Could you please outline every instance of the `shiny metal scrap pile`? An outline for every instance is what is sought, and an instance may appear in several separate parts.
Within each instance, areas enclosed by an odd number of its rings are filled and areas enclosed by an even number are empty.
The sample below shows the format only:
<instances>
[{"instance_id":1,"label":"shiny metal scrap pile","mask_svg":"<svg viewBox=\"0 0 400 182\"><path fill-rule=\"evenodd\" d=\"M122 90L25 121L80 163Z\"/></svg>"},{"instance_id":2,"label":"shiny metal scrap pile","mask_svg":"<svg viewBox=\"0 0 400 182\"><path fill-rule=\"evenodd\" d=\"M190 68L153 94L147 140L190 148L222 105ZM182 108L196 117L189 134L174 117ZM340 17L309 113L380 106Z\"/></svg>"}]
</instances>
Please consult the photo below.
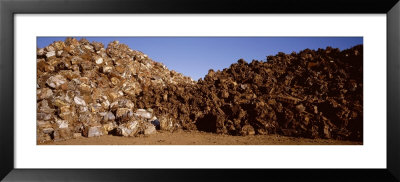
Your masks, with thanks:
<instances>
[{"instance_id":1,"label":"shiny metal scrap pile","mask_svg":"<svg viewBox=\"0 0 400 182\"><path fill-rule=\"evenodd\" d=\"M171 111L170 104L164 104L177 88L181 89L196 84L193 80L173 71L169 71L163 64L153 61L141 52L132 50L127 46L116 41L110 43L106 49L101 43L95 42L91 43L84 39L79 40L68 38L64 41L55 42L43 49L37 49L37 139L39 143L51 140L61 140L84 136L92 137L110 134L125 136L135 136L141 134L154 134L158 128L172 131L182 127L177 123L173 123L167 113Z\"/></svg>"}]
</instances>

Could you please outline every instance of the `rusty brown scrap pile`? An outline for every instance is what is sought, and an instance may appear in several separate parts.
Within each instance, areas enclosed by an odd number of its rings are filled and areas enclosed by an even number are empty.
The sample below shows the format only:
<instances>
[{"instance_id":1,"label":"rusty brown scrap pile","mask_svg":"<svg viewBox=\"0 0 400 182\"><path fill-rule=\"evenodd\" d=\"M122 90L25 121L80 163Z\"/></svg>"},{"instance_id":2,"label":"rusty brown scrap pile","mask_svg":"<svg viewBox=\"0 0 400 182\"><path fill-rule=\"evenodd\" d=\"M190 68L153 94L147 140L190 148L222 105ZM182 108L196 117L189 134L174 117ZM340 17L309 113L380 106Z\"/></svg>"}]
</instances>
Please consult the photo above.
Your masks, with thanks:
<instances>
[{"instance_id":1,"label":"rusty brown scrap pile","mask_svg":"<svg viewBox=\"0 0 400 182\"><path fill-rule=\"evenodd\" d=\"M62 140L84 136L93 137L109 134L124 136L148 135L155 133L157 129L172 131L180 129L205 131L231 135L278 134L289 136L315 138L328 138L350 140L362 140L363 132L363 49L361 45L342 51L328 47L316 51L307 49L297 53L288 54L280 53L275 56L268 56L268 62L253 61L249 63L242 60L221 71L210 70L208 74L197 82L174 71L170 71L161 63L153 61L144 54L116 41L112 42L105 49L101 43L67 38L64 42L59 41L37 51L37 142Z\"/></svg>"}]
</instances>

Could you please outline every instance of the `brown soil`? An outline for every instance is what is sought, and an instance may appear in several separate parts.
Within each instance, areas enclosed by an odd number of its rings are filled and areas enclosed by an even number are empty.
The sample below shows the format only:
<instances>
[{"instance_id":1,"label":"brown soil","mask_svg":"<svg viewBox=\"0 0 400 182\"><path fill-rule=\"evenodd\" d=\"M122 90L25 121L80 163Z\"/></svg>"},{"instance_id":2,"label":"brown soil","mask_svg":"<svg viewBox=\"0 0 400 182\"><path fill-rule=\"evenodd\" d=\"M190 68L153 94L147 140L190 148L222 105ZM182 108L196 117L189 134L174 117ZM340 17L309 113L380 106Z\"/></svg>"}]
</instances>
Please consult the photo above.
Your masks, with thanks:
<instances>
[{"instance_id":1,"label":"brown soil","mask_svg":"<svg viewBox=\"0 0 400 182\"><path fill-rule=\"evenodd\" d=\"M362 142L345 141L326 139L316 139L300 138L288 137L277 135L265 135L243 136L234 136L210 133L193 131L191 132L187 131L183 131L171 133L164 131L158 131L158 133L152 135L135 137L124 137L108 135L99 137L87 138L83 137L75 139L55 142L53 141L38 145L362 145Z\"/></svg>"}]
</instances>

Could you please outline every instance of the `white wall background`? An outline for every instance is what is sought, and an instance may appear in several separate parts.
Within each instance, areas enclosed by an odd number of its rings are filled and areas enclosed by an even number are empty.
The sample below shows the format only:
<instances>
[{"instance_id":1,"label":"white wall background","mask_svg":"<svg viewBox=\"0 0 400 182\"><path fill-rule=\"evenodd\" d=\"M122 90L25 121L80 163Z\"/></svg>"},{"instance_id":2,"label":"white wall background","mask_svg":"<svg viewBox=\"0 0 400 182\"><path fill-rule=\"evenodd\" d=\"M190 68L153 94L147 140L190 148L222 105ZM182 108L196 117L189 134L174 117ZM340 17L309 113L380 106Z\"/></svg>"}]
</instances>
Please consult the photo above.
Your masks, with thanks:
<instances>
[{"instance_id":1,"label":"white wall background","mask_svg":"<svg viewBox=\"0 0 400 182\"><path fill-rule=\"evenodd\" d=\"M30 15L16 14L15 19L15 141L15 168L386 168L386 14L362 15L227 15L70 15ZM364 36L364 145L360 146L136 146L36 146L36 36ZM242 156L242 160L237 156Z\"/></svg>"}]
</instances>

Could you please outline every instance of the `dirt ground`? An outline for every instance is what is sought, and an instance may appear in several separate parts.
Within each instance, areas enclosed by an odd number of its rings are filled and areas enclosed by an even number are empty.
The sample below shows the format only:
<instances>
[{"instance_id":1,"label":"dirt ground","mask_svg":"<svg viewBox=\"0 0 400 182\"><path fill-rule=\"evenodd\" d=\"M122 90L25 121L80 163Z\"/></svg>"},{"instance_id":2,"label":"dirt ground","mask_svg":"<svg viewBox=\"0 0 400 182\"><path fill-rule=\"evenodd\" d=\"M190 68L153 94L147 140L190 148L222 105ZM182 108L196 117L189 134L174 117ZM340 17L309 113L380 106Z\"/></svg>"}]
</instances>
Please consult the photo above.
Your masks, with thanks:
<instances>
[{"instance_id":1,"label":"dirt ground","mask_svg":"<svg viewBox=\"0 0 400 182\"><path fill-rule=\"evenodd\" d=\"M89 138L84 137L62 141L44 143L38 145L362 145L362 142L336 140L300 138L288 137L277 135L266 135L244 136L236 136L224 135L194 131L181 131L172 133L164 131L158 131L158 133L149 136L127 137L116 136L108 135L99 137Z\"/></svg>"}]
</instances>

